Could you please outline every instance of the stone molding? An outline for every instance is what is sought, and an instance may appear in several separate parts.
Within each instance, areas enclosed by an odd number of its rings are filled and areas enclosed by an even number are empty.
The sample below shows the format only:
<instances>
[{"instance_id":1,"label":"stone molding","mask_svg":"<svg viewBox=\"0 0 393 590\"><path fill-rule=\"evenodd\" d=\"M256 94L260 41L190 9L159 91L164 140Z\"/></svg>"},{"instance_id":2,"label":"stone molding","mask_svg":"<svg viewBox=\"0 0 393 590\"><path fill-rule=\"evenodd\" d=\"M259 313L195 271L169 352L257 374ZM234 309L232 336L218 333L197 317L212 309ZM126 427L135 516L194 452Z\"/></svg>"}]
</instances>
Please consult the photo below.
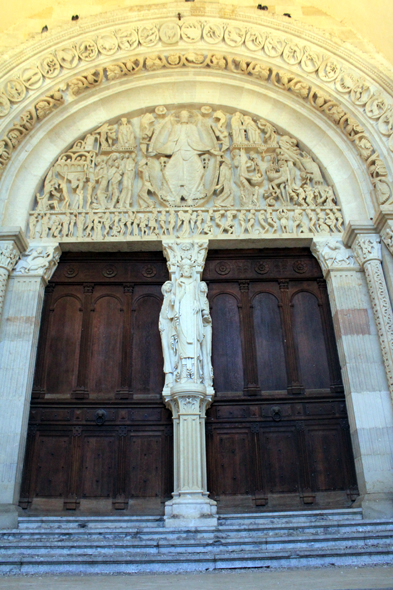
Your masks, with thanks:
<instances>
[{"instance_id":1,"label":"stone molding","mask_svg":"<svg viewBox=\"0 0 393 590\"><path fill-rule=\"evenodd\" d=\"M255 60L218 53L203 52L199 53L194 51L186 53L169 53L130 57L128 60L85 72L72 80L64 83L61 90L57 89L36 101L32 107L20 116L20 120L7 131L0 143L0 175L8 164L14 151L40 120L62 105L68 104L72 98L104 83L145 72L154 72L160 70L170 70L185 67L214 69L218 72L227 70L235 74L251 76L259 82L271 84L275 87L289 92L307 103L334 123L343 134L355 147L360 157L365 163L368 174L375 191L377 201L380 205L391 204L393 197L392 187L385 164L360 122L354 118L342 103L341 95L334 97L313 86L308 80L290 72L276 69L267 64ZM368 84L363 84L356 90L357 102L363 103L374 118L381 109L381 115L386 116L384 104L380 96L368 98Z\"/></svg>"},{"instance_id":2,"label":"stone molding","mask_svg":"<svg viewBox=\"0 0 393 590\"><path fill-rule=\"evenodd\" d=\"M56 268L61 254L61 250L58 244L47 244L42 243L38 244L31 244L26 252L22 256L13 272L13 277L19 277L34 278L38 277L42 278L44 282L48 282L53 274Z\"/></svg>"}]
</instances>

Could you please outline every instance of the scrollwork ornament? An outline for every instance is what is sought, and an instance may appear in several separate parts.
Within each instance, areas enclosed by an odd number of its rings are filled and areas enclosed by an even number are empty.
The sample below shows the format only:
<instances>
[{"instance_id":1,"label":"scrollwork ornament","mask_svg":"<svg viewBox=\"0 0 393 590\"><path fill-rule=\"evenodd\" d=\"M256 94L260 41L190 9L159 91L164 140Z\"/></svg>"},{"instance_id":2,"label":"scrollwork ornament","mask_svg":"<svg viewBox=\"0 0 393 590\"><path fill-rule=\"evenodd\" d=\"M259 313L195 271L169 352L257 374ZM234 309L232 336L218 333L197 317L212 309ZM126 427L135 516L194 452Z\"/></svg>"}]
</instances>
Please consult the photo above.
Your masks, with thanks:
<instances>
[{"instance_id":1,"label":"scrollwork ornament","mask_svg":"<svg viewBox=\"0 0 393 590\"><path fill-rule=\"evenodd\" d=\"M374 316L379 338L381 350L391 397L393 402L393 314L389 296L380 260L374 259L365 262L364 268Z\"/></svg>"},{"instance_id":2,"label":"scrollwork ornament","mask_svg":"<svg viewBox=\"0 0 393 590\"><path fill-rule=\"evenodd\" d=\"M9 99L8 99L4 93L0 92L0 117L5 117L9 112L11 107Z\"/></svg>"}]
</instances>

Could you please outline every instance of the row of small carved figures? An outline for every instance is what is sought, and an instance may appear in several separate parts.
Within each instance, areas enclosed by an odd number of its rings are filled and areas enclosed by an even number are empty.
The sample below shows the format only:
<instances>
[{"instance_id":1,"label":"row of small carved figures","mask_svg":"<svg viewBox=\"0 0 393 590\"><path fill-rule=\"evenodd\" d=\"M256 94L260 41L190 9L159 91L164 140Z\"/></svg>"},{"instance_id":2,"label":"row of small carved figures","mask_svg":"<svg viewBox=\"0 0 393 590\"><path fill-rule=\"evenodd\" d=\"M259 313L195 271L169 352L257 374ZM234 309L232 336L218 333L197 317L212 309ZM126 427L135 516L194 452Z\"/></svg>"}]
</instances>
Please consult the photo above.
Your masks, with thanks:
<instances>
[{"instance_id":1,"label":"row of small carved figures","mask_svg":"<svg viewBox=\"0 0 393 590\"><path fill-rule=\"evenodd\" d=\"M29 231L29 238L76 238L104 239L110 237L157 237L165 235L175 235L180 238L195 235L234 235L276 233L290 234L317 233L334 233L343 231L343 217L339 208L318 207L303 209L292 208L239 210L197 210L193 209L140 211L122 211L116 210L108 211L39 213L40 212L30 212Z\"/></svg>"}]
</instances>

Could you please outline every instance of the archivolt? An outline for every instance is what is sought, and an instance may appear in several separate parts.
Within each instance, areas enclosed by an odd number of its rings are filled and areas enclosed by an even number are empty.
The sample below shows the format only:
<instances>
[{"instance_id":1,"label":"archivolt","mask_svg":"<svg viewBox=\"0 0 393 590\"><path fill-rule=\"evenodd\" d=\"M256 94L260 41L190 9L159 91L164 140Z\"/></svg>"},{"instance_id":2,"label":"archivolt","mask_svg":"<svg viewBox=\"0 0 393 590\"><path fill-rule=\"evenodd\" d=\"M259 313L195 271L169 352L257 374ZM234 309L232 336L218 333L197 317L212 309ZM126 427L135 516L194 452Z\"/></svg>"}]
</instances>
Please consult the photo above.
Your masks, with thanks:
<instances>
[{"instance_id":1,"label":"archivolt","mask_svg":"<svg viewBox=\"0 0 393 590\"><path fill-rule=\"evenodd\" d=\"M13 125L0 142L0 173L8 164L14 151L31 132L38 123L58 108L68 104L76 97L103 84L108 84L123 78L132 78L136 76L161 70L166 71L182 68L208 69L217 72L230 72L236 75L247 76L262 84L269 84L288 92L296 98L306 102L336 125L344 135L356 148L360 157L364 161L372 184L375 190L377 205L390 205L393 199L392 186L389 180L386 165L359 121L353 117L343 105L331 96L310 83L305 79L286 70L276 69L263 61L252 60L242 56L211 52L206 53L191 51L183 53L173 51L157 54L131 56L127 59L90 70L68 81L62 87L36 101L33 106L22 114L19 121ZM371 110L371 100L376 101L375 97L366 102Z\"/></svg>"}]
</instances>

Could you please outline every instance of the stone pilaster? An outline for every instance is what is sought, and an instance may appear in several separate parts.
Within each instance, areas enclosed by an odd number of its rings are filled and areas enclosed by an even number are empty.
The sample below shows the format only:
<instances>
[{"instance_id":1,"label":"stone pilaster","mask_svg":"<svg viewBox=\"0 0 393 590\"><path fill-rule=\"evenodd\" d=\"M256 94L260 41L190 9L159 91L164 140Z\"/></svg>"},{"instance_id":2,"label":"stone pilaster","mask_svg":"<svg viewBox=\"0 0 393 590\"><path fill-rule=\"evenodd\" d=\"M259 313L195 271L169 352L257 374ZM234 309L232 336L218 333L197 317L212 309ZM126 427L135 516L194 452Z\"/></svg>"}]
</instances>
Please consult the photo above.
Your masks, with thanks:
<instances>
[{"instance_id":1,"label":"stone pilaster","mask_svg":"<svg viewBox=\"0 0 393 590\"><path fill-rule=\"evenodd\" d=\"M1 319L5 296L9 275L23 252L27 249L27 242L20 228L2 228L0 231L0 319Z\"/></svg>"},{"instance_id":2,"label":"stone pilaster","mask_svg":"<svg viewBox=\"0 0 393 590\"><path fill-rule=\"evenodd\" d=\"M17 526L17 509L22 471L29 411L33 377L44 291L46 285L56 267L60 254L60 249L57 244L47 244L31 245L26 253L22 255L10 277L4 304L3 316L0 328L0 356L2 360L0 371L0 379L2 386L0 392L0 401L2 409L0 420L0 528L11 528Z\"/></svg>"},{"instance_id":3,"label":"stone pilaster","mask_svg":"<svg viewBox=\"0 0 393 590\"><path fill-rule=\"evenodd\" d=\"M341 240L333 239L315 239L311 249L321 265L327 283L344 385L360 497L354 505L362 506L365 516L369 518L393 517L393 473L391 452L388 450L393 448L393 411L374 317L365 275L357 261L353 251L345 246Z\"/></svg>"},{"instance_id":4,"label":"stone pilaster","mask_svg":"<svg viewBox=\"0 0 393 590\"><path fill-rule=\"evenodd\" d=\"M370 229L369 227L362 225L351 224L347 233L347 241L352 247L357 261L365 273L369 293L372 305L372 309L376 326L378 331L379 340L388 383L391 397L393 403L393 314L388 291L382 267L381 240L380 236L375 233L368 233Z\"/></svg>"},{"instance_id":5,"label":"stone pilaster","mask_svg":"<svg viewBox=\"0 0 393 590\"><path fill-rule=\"evenodd\" d=\"M163 348L165 380L163 395L166 405L172 410L174 431L174 486L173 499L166 503L165 516L166 526L213 526L217 524L216 503L208 498L206 467L205 428L205 413L213 398L211 355L211 320L207 298L207 285L200 280L206 258L208 242L204 240L183 240L163 240L164 253L167 259L171 279L163 287L164 301L160 316L160 330Z\"/></svg>"}]
</instances>

